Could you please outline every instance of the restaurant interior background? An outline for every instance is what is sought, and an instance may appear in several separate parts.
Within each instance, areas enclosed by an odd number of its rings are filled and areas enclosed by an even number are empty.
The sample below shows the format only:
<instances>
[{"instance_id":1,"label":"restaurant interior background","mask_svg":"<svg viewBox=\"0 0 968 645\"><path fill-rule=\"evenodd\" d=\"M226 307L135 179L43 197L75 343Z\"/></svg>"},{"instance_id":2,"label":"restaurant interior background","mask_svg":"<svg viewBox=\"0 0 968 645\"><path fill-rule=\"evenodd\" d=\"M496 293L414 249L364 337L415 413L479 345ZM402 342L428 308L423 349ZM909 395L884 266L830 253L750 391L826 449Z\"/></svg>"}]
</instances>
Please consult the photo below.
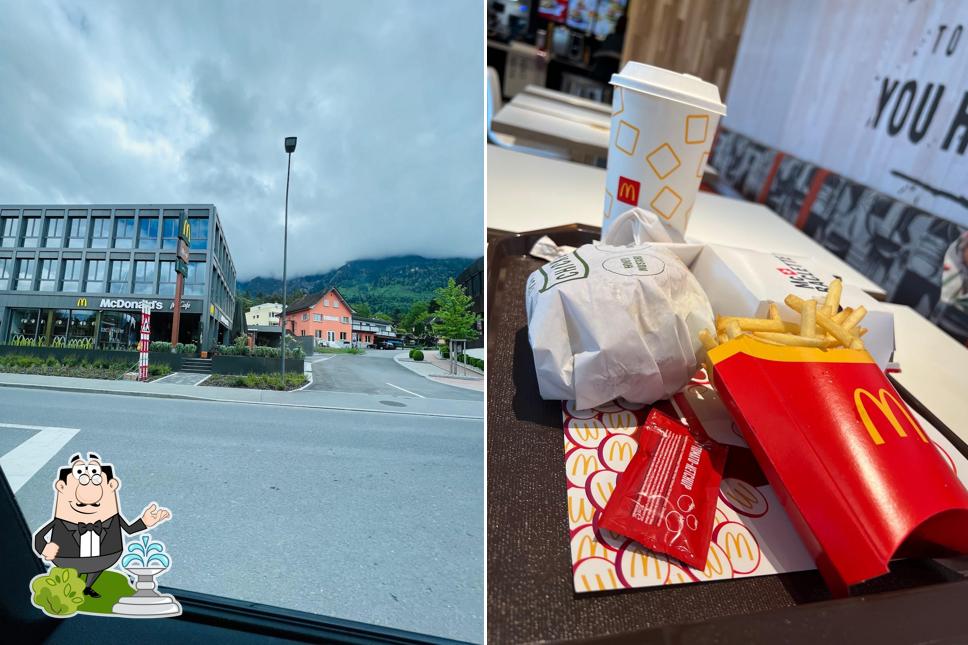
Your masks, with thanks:
<instances>
[{"instance_id":1,"label":"restaurant interior background","mask_svg":"<svg viewBox=\"0 0 968 645\"><path fill-rule=\"evenodd\" d=\"M888 301L908 305L963 343L968 342L968 198L964 180L968 171L968 37L961 37L968 22L968 4L956 0L927 2L869 0L846 2L739 0L491 0L488 14L489 150L499 147L601 166L605 165L611 90L607 79L627 61L633 60L694 75L717 84L726 105L701 189L762 203L882 288ZM602 111L577 100L567 122L546 127L536 121L567 120L540 104L535 85L603 104Z\"/></svg>"}]
</instances>

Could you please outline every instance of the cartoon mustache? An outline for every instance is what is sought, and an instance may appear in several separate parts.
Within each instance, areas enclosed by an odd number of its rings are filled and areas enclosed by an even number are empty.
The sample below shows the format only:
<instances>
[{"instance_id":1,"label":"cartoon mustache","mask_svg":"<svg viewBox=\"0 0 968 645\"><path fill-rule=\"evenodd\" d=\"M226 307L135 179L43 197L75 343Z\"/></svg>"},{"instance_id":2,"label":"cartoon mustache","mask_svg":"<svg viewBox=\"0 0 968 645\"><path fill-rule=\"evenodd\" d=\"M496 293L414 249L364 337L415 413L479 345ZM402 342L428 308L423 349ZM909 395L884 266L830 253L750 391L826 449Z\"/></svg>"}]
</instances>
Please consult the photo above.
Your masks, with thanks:
<instances>
[{"instance_id":1,"label":"cartoon mustache","mask_svg":"<svg viewBox=\"0 0 968 645\"><path fill-rule=\"evenodd\" d=\"M100 503L98 502L89 504L83 503L78 502L76 505L78 507L85 507L87 506L100 507Z\"/></svg>"}]
</instances>

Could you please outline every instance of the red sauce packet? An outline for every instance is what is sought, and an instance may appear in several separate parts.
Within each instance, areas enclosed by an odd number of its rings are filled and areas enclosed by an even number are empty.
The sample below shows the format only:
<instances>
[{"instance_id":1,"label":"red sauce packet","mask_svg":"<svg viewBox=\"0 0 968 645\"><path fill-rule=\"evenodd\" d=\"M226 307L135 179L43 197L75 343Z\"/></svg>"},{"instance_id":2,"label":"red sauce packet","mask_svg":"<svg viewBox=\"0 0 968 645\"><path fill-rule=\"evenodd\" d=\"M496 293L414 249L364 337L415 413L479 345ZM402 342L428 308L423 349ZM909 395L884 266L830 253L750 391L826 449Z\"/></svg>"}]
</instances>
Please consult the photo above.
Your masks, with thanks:
<instances>
[{"instance_id":1,"label":"red sauce packet","mask_svg":"<svg viewBox=\"0 0 968 645\"><path fill-rule=\"evenodd\" d=\"M648 549L673 557L696 569L705 567L713 526L719 487L728 447L711 440L700 431L696 432L653 408L638 436L638 450L620 477L599 521L600 526L635 540Z\"/></svg>"}]
</instances>

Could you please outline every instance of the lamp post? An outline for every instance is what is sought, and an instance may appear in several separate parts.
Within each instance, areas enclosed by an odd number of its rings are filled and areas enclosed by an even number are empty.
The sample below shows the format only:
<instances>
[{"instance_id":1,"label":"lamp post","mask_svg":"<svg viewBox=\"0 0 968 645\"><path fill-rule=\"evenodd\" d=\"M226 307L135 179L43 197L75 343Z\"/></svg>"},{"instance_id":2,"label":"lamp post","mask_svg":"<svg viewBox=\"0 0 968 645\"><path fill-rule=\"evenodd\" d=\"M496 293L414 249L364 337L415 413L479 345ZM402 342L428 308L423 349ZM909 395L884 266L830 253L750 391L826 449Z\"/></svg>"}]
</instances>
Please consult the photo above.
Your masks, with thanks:
<instances>
[{"instance_id":1,"label":"lamp post","mask_svg":"<svg viewBox=\"0 0 968 645\"><path fill-rule=\"evenodd\" d=\"M288 156L284 224L283 284L283 308L281 318L281 364L282 386L285 391L286 332L287 330L286 322L287 296L287 244L288 222L288 203L289 183L291 167L291 155L295 150L297 141L297 137L286 137L284 142L285 150Z\"/></svg>"}]
</instances>

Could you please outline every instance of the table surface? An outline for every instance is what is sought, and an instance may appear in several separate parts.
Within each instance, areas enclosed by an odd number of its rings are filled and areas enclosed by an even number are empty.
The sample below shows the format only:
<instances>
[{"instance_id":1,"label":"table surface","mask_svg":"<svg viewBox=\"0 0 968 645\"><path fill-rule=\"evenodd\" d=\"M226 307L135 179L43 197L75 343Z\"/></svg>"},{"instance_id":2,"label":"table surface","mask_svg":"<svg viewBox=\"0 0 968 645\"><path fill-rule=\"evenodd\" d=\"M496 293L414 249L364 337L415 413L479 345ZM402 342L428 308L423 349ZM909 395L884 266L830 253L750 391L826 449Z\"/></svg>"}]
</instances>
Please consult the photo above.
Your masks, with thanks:
<instances>
[{"instance_id":1,"label":"table surface","mask_svg":"<svg viewBox=\"0 0 968 645\"><path fill-rule=\"evenodd\" d=\"M550 159L488 146L487 155L487 228L512 232L520 232L576 223L599 227L602 221L605 170L593 166ZM886 296L882 288L763 205L700 191L692 212L687 231L687 240L698 242L708 242L796 255L814 257L831 272L878 298Z\"/></svg>"},{"instance_id":2,"label":"table surface","mask_svg":"<svg viewBox=\"0 0 968 645\"><path fill-rule=\"evenodd\" d=\"M593 111L602 113L609 119L611 115L611 106L607 104L587 99L563 92L547 88L537 85L532 84L526 86L522 92L528 94L550 100L559 103L563 103Z\"/></svg>"},{"instance_id":3,"label":"table surface","mask_svg":"<svg viewBox=\"0 0 968 645\"><path fill-rule=\"evenodd\" d=\"M574 113L579 112L585 115L593 115L592 111L575 107L529 95L519 95L499 110L492 120L492 129L496 132L548 143L554 145L573 148L577 146L603 156L607 155L609 140L609 123L607 118L603 125L594 123L593 119L574 120ZM544 106L544 111L535 111L534 106L539 104Z\"/></svg>"}]
</instances>

